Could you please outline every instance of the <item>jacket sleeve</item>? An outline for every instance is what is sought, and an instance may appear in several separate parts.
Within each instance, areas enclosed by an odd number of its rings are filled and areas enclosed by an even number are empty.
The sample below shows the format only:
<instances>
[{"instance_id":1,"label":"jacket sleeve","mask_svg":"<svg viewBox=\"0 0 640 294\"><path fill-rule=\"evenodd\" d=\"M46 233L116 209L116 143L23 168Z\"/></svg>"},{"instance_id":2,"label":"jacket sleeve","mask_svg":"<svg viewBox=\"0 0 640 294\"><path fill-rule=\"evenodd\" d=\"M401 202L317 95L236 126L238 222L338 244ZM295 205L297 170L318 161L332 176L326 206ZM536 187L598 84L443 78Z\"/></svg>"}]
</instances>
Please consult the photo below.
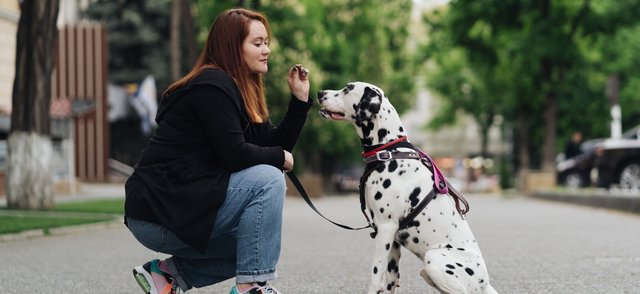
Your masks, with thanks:
<instances>
[{"instance_id":1,"label":"jacket sleeve","mask_svg":"<svg viewBox=\"0 0 640 294\"><path fill-rule=\"evenodd\" d=\"M269 123L269 136L268 145L279 146L288 151L291 152L296 144L306 120L308 111L314 103L310 96L308 102L301 101L292 95L291 97L287 111L281 122L276 126Z\"/></svg>"},{"instance_id":2,"label":"jacket sleeve","mask_svg":"<svg viewBox=\"0 0 640 294\"><path fill-rule=\"evenodd\" d=\"M248 125L244 123L236 102L239 97L234 97L219 87L205 86L194 87L188 97L194 108L195 112L202 124L216 156L224 168L232 172L238 171L259 164L268 164L278 168L282 168L284 161L283 147L277 146L262 147L245 142L244 133Z\"/></svg>"}]
</instances>

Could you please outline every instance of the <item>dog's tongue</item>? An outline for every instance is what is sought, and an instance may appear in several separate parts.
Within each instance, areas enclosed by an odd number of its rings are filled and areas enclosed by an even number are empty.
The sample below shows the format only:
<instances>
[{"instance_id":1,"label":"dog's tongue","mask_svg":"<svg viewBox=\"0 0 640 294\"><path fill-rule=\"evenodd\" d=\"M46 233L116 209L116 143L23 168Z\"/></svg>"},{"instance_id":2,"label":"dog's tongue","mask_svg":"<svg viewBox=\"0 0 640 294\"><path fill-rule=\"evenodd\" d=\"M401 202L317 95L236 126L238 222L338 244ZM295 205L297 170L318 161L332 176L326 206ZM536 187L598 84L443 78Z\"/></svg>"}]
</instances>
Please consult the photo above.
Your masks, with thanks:
<instances>
[{"instance_id":1,"label":"dog's tongue","mask_svg":"<svg viewBox=\"0 0 640 294\"><path fill-rule=\"evenodd\" d=\"M336 120L340 120L344 118L344 114L335 112L330 112L330 115L332 119Z\"/></svg>"}]
</instances>

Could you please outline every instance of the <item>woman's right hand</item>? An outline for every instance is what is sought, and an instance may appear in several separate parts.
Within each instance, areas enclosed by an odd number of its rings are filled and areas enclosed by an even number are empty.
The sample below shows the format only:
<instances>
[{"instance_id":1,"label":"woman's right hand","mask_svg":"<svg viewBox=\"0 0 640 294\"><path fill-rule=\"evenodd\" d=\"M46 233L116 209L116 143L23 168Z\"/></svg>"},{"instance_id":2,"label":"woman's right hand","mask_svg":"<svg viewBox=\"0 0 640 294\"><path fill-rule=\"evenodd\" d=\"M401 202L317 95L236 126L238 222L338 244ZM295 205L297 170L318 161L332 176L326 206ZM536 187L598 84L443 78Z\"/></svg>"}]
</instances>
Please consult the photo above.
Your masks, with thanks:
<instances>
[{"instance_id":1,"label":"woman's right hand","mask_svg":"<svg viewBox=\"0 0 640 294\"><path fill-rule=\"evenodd\" d=\"M283 170L286 172L292 171L294 163L293 155L289 152L285 150L283 150L284 152L284 156L285 162L284 160Z\"/></svg>"}]
</instances>

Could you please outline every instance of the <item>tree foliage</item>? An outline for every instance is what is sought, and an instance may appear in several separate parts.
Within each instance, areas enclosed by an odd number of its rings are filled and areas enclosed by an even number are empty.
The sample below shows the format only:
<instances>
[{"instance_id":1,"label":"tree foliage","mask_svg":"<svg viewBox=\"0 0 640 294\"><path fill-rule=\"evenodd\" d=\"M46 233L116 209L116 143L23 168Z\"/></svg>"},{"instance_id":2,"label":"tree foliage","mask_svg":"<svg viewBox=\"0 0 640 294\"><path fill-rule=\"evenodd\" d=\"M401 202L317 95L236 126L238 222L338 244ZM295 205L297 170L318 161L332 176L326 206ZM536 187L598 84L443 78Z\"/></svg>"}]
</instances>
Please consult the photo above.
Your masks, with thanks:
<instances>
[{"instance_id":1,"label":"tree foliage","mask_svg":"<svg viewBox=\"0 0 640 294\"><path fill-rule=\"evenodd\" d=\"M522 165L529 167L551 166L554 156L564 142L556 139L556 134L567 139L572 131L580 130L588 137L602 137L608 134L609 110L605 92L607 77L615 72L622 77L621 101L625 122L632 121L640 111L632 89L637 88L634 78L638 76L637 57L632 52L637 49L637 19L632 11L638 11L639 1L586 0L582 1L547 0L504 0L451 1L449 6L426 16L425 21L430 30L430 41L424 48L427 53L425 58L433 68L428 77L428 86L434 87L446 101L444 114L453 117L458 110L470 114L483 128L493 123L492 118L499 114L507 126L514 130L515 148L520 151L519 159ZM431 124L435 126L451 122L440 118Z\"/></svg>"}]
</instances>

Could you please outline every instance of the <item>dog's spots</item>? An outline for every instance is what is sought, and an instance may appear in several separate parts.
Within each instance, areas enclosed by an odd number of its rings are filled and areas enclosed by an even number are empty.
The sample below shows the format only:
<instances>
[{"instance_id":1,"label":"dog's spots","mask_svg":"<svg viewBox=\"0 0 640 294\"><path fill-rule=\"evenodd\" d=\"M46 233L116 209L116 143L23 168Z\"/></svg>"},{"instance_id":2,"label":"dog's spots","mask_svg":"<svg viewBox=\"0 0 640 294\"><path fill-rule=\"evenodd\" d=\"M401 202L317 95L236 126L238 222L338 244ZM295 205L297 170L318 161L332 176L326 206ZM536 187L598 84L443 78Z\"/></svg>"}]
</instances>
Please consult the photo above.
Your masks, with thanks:
<instances>
[{"instance_id":1,"label":"dog's spots","mask_svg":"<svg viewBox=\"0 0 640 294\"><path fill-rule=\"evenodd\" d=\"M415 244L419 243L419 239L416 237L415 236L412 240Z\"/></svg>"},{"instance_id":2,"label":"dog's spots","mask_svg":"<svg viewBox=\"0 0 640 294\"><path fill-rule=\"evenodd\" d=\"M385 165L383 164L378 164L375 169L375 171L380 172L378 173L382 173L385 169Z\"/></svg>"},{"instance_id":3,"label":"dog's spots","mask_svg":"<svg viewBox=\"0 0 640 294\"><path fill-rule=\"evenodd\" d=\"M420 222L414 219L415 220L410 221L406 226L406 228L417 227L421 226L420 225Z\"/></svg>"},{"instance_id":4,"label":"dog's spots","mask_svg":"<svg viewBox=\"0 0 640 294\"><path fill-rule=\"evenodd\" d=\"M400 248L400 244L398 242L394 242L393 245L394 248L396 249Z\"/></svg>"},{"instance_id":5,"label":"dog's spots","mask_svg":"<svg viewBox=\"0 0 640 294\"><path fill-rule=\"evenodd\" d=\"M406 172L404 170L400 170L402 171L399 171L399 174L400 176Z\"/></svg>"},{"instance_id":6,"label":"dog's spots","mask_svg":"<svg viewBox=\"0 0 640 294\"><path fill-rule=\"evenodd\" d=\"M379 190L374 196L375 201L376 200L380 200L382 198L382 194Z\"/></svg>"},{"instance_id":7,"label":"dog's spots","mask_svg":"<svg viewBox=\"0 0 640 294\"><path fill-rule=\"evenodd\" d=\"M387 251L390 250L390 245L388 242L385 247Z\"/></svg>"},{"instance_id":8,"label":"dog's spots","mask_svg":"<svg viewBox=\"0 0 640 294\"><path fill-rule=\"evenodd\" d=\"M373 269L373 273L376 274L377 274L378 270L376 266L374 266Z\"/></svg>"},{"instance_id":9,"label":"dog's spots","mask_svg":"<svg viewBox=\"0 0 640 294\"><path fill-rule=\"evenodd\" d=\"M459 263L457 263L455 264L459 267L463 267L463 265Z\"/></svg>"},{"instance_id":10,"label":"dog's spots","mask_svg":"<svg viewBox=\"0 0 640 294\"><path fill-rule=\"evenodd\" d=\"M452 264L447 264L446 267L450 269L455 269L455 266L451 265Z\"/></svg>"},{"instance_id":11,"label":"dog's spots","mask_svg":"<svg viewBox=\"0 0 640 294\"><path fill-rule=\"evenodd\" d=\"M383 187L386 189L391 185L391 181L390 179L386 179L383 183Z\"/></svg>"},{"instance_id":12,"label":"dog's spots","mask_svg":"<svg viewBox=\"0 0 640 294\"><path fill-rule=\"evenodd\" d=\"M421 191L420 187L416 187L411 194L410 193L409 199L411 202L411 206L414 207L419 203L419 199L418 197Z\"/></svg>"},{"instance_id":13,"label":"dog's spots","mask_svg":"<svg viewBox=\"0 0 640 294\"><path fill-rule=\"evenodd\" d=\"M473 270L469 268L465 268L465 272L470 276L473 276L474 275L474 271Z\"/></svg>"},{"instance_id":14,"label":"dog's spots","mask_svg":"<svg viewBox=\"0 0 640 294\"><path fill-rule=\"evenodd\" d=\"M463 248L457 248L457 250L461 251L465 251L465 249Z\"/></svg>"},{"instance_id":15,"label":"dog's spots","mask_svg":"<svg viewBox=\"0 0 640 294\"><path fill-rule=\"evenodd\" d=\"M395 160L393 160L389 163L388 170L391 174L392 173L398 168L398 164L397 163Z\"/></svg>"},{"instance_id":16,"label":"dog's spots","mask_svg":"<svg viewBox=\"0 0 640 294\"><path fill-rule=\"evenodd\" d=\"M388 272L397 272L399 271L398 267L397 262L396 260L392 258L389 262L388 265L388 269L387 267Z\"/></svg>"},{"instance_id":17,"label":"dog's spots","mask_svg":"<svg viewBox=\"0 0 640 294\"><path fill-rule=\"evenodd\" d=\"M391 291L391 289L395 286L395 282L391 282L393 283L389 283L387 286L387 290L390 291Z\"/></svg>"},{"instance_id":18,"label":"dog's spots","mask_svg":"<svg viewBox=\"0 0 640 294\"><path fill-rule=\"evenodd\" d=\"M387 129L382 128L378 130L378 139L379 143L383 143L383 139L390 133Z\"/></svg>"},{"instance_id":19,"label":"dog's spots","mask_svg":"<svg viewBox=\"0 0 640 294\"><path fill-rule=\"evenodd\" d=\"M446 269L446 273L450 275L454 275L453 271L447 270Z\"/></svg>"},{"instance_id":20,"label":"dog's spots","mask_svg":"<svg viewBox=\"0 0 640 294\"><path fill-rule=\"evenodd\" d=\"M484 283L484 281L485 280L481 279L480 278L479 283Z\"/></svg>"},{"instance_id":21,"label":"dog's spots","mask_svg":"<svg viewBox=\"0 0 640 294\"><path fill-rule=\"evenodd\" d=\"M404 129L401 125L399 128L399 132L403 133L404 131Z\"/></svg>"},{"instance_id":22,"label":"dog's spots","mask_svg":"<svg viewBox=\"0 0 640 294\"><path fill-rule=\"evenodd\" d=\"M407 232L403 232L399 234L398 237L399 240L398 240L400 244L405 245L407 244L407 238L411 235Z\"/></svg>"},{"instance_id":23,"label":"dog's spots","mask_svg":"<svg viewBox=\"0 0 640 294\"><path fill-rule=\"evenodd\" d=\"M353 90L355 86L354 84L348 83L350 84L347 84L346 88L347 90L347 94L348 92Z\"/></svg>"},{"instance_id":24,"label":"dog's spots","mask_svg":"<svg viewBox=\"0 0 640 294\"><path fill-rule=\"evenodd\" d=\"M384 212L384 208L380 208L380 213L383 214Z\"/></svg>"},{"instance_id":25,"label":"dog's spots","mask_svg":"<svg viewBox=\"0 0 640 294\"><path fill-rule=\"evenodd\" d=\"M445 248L450 249L454 248L449 244L448 243L445 247Z\"/></svg>"}]
</instances>

